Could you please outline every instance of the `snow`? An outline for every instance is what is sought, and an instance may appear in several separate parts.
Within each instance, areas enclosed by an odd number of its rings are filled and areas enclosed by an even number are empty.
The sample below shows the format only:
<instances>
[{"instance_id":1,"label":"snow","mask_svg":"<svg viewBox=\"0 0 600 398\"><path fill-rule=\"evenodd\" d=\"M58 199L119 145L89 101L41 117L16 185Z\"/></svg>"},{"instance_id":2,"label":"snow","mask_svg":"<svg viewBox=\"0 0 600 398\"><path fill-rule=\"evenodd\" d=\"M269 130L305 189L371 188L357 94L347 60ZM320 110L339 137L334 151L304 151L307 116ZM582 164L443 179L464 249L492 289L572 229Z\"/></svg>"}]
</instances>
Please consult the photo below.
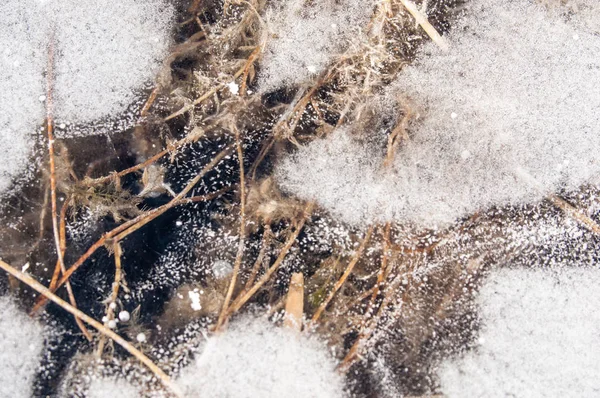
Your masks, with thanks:
<instances>
[{"instance_id":1,"label":"snow","mask_svg":"<svg viewBox=\"0 0 600 398\"><path fill-rule=\"evenodd\" d=\"M43 122L44 114L43 104L38 101L38 97L44 93L44 84L41 72L46 64L39 56L32 56L36 51L42 39L38 31L28 29L28 25L22 21L30 17L33 0L19 0L0 2L0 13L2 20L0 27L0 110L0 156L2 160L0 164L0 193L5 191L19 174L25 172L28 167L27 159L30 154L34 144L33 136L36 132L37 126ZM17 41L16 37L23 38Z\"/></svg>"},{"instance_id":2,"label":"snow","mask_svg":"<svg viewBox=\"0 0 600 398\"><path fill-rule=\"evenodd\" d=\"M37 128L43 125L47 101L45 75L48 63L50 42L55 56L54 85L54 112L58 127L76 126L109 118L120 118L139 97L139 91L157 72L168 47L173 10L164 0L121 0L117 2L106 0L81 1L69 0L4 0L0 6L0 106L0 139L2 143L0 151L3 161L0 167L0 192L5 192L13 180L34 168L29 161L36 138ZM98 129L65 132L62 127L57 133L58 137L96 133Z\"/></svg>"},{"instance_id":3,"label":"snow","mask_svg":"<svg viewBox=\"0 0 600 398\"><path fill-rule=\"evenodd\" d=\"M526 397L560 396L565 397L596 397L600 388L600 381L597 376L600 371L600 312L596 309L600 298L600 269L594 268L498 269L491 274L480 291L478 300L482 325L476 349L457 359L445 361L440 367L439 374L444 395L450 397L504 397L509 396Z\"/></svg>"},{"instance_id":4,"label":"snow","mask_svg":"<svg viewBox=\"0 0 600 398\"><path fill-rule=\"evenodd\" d=\"M518 204L535 202L562 188L573 189L600 175L600 164L592 148L600 147L599 121L600 99L597 88L600 83L600 39L581 22L583 15L568 21L559 13L527 0L472 0L466 15L450 34L451 50L445 53L432 44L425 46L416 63L404 70L380 102L389 110L397 107L390 98L404 98L421 117L409 127L410 138L396 153L395 160L389 169L384 168L381 148L367 147L355 136L377 136L377 131L354 131L350 128L313 142L282 162L278 169L278 180L283 189L303 199L312 200L349 223L359 224L393 220L430 226L449 223L458 218L495 205ZM592 11L598 12L600 5L590 5Z\"/></svg>"},{"instance_id":5,"label":"snow","mask_svg":"<svg viewBox=\"0 0 600 398\"><path fill-rule=\"evenodd\" d=\"M347 47L353 35L359 34L359 28L367 23L374 4L371 0L343 0L336 2L332 0L326 0L307 6L304 0L275 1L265 16L270 35L261 64L261 71L259 75L259 86L262 91L268 91L287 85L300 84L315 78L315 74L320 73L340 51Z\"/></svg>"},{"instance_id":6,"label":"snow","mask_svg":"<svg viewBox=\"0 0 600 398\"><path fill-rule=\"evenodd\" d=\"M177 382L183 388L186 397L200 396L204 398L231 397L243 398L248 397L318 397L343 397L343 380L335 370L335 363L328 354L326 346L313 338L309 338L289 330L275 327L266 321L254 319L246 319L234 322L221 334L208 339L195 359L182 373Z\"/></svg>"},{"instance_id":7,"label":"snow","mask_svg":"<svg viewBox=\"0 0 600 398\"><path fill-rule=\"evenodd\" d=\"M174 10L163 0L121 0L116 2L109 0L80 1L68 0L56 0L51 2L53 6L50 12L53 16L58 54L55 83L57 108L56 113L58 119L74 123L83 123L122 113L135 101L138 94L134 91L153 78L157 72L170 44L168 39ZM43 7L39 12L44 12Z\"/></svg>"},{"instance_id":8,"label":"snow","mask_svg":"<svg viewBox=\"0 0 600 398\"><path fill-rule=\"evenodd\" d=\"M15 398L28 398L32 396L34 379L41 359L44 346L44 339L43 326L29 317L17 307L11 298L5 296L0 298L0 396Z\"/></svg>"},{"instance_id":9,"label":"snow","mask_svg":"<svg viewBox=\"0 0 600 398\"><path fill-rule=\"evenodd\" d=\"M88 398L113 398L117 397L122 398L138 398L140 395L137 389L126 381L117 379L106 379L98 378L92 380L87 395Z\"/></svg>"}]
</instances>

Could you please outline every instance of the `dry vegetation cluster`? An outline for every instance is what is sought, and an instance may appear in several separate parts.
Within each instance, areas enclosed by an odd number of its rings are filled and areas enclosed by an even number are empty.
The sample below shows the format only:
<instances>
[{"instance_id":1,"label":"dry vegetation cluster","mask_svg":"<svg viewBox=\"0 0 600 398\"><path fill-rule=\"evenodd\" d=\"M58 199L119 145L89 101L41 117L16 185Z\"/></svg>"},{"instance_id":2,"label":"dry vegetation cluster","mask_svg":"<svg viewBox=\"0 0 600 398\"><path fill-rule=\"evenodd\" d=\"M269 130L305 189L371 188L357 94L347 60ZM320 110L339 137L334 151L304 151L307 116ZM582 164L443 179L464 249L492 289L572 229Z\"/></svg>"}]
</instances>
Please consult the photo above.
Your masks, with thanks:
<instances>
[{"instance_id":1,"label":"dry vegetation cluster","mask_svg":"<svg viewBox=\"0 0 600 398\"><path fill-rule=\"evenodd\" d=\"M574 178L571 168L539 190L506 200L501 193L463 204L458 179L468 166L453 166L472 153L480 164L490 152L475 153L481 141L456 150L455 163L441 159L452 181L436 174L417 187L435 196L430 183L440 184L443 224L422 224L441 217L427 215L379 217L370 214L394 199L376 179L389 175L397 188L399 166L425 143L448 145L426 135L427 114L451 113L446 99L457 87L450 59L453 43L447 37L455 25L468 30L461 18L486 1L450 0L338 0L192 0L175 3L173 39L154 84L128 109L111 115L54 140L51 112L33 153L35 170L4 195L0 233L0 266L11 274L4 284L33 316L39 316L47 326L45 346L32 388L35 396L251 396L281 396L281 391L299 388L277 380L305 380L304 396L396 397L441 393L438 367L446 358L465 352L476 343L482 320L473 299L489 270L506 267L558 268L597 263L600 205L593 175ZM589 28L590 49L598 43L595 19L585 17L599 9L585 1L545 3L556 20L571 18ZM425 70L447 69L445 86L407 65L431 53L439 62ZM415 93L438 85L437 99L423 107ZM348 185L335 179L322 180L332 172L366 178ZM592 162L575 135L575 158ZM506 107L507 114L496 114L508 129L514 107ZM273 326L257 327L249 318L267 318ZM539 162L520 155L516 158L543 168L553 162ZM596 98L580 112L588 116L597 110ZM487 123L477 125L487 136L498 132ZM279 364L278 344L291 347ZM420 198L415 192L408 206L418 207ZM55 85L67 84L69 75L62 74ZM256 379L247 380L247 368L255 369ZM493 190L494 181L487 181L481 191ZM471 86L465 95L473 97L479 89ZM334 186L334 196L318 194ZM433 165L437 151L425 160ZM310 167L332 154L320 167ZM554 44L570 57L574 53ZM480 68L467 77L482 75ZM551 44L539 53L551 53ZM482 108L469 108L475 116ZM443 377L453 374L446 366Z\"/></svg>"}]
</instances>

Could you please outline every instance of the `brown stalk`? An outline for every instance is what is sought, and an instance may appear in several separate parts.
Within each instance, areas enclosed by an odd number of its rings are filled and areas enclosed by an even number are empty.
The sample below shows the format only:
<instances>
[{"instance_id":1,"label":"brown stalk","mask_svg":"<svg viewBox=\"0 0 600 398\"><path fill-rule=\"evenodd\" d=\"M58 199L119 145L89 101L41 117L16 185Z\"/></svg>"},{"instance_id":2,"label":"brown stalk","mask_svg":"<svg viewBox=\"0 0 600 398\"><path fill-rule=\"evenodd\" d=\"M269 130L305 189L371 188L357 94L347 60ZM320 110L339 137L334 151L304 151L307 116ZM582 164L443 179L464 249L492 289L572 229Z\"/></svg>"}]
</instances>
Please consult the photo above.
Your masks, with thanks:
<instances>
[{"instance_id":1,"label":"brown stalk","mask_svg":"<svg viewBox=\"0 0 600 398\"><path fill-rule=\"evenodd\" d=\"M66 250L66 213L71 201L70 195L65 201L61 209L60 216L59 235L60 233L60 247L63 258ZM61 270L60 262L61 261L57 260L55 268L49 287L50 290L54 289L58 280L60 276Z\"/></svg>"},{"instance_id":2,"label":"brown stalk","mask_svg":"<svg viewBox=\"0 0 600 398\"><path fill-rule=\"evenodd\" d=\"M302 328L302 322L304 302L304 278L302 273L293 273L290 282L285 306L284 327L300 332Z\"/></svg>"},{"instance_id":3,"label":"brown stalk","mask_svg":"<svg viewBox=\"0 0 600 398\"><path fill-rule=\"evenodd\" d=\"M166 387L178 397L183 397L183 395L165 372L163 371L146 356L123 338L91 317L87 315L75 307L66 302L54 294L48 289L30 276L17 270L8 264L0 260L0 268L27 285L77 318L93 327L101 333L114 341L122 347L151 370L154 374L163 384Z\"/></svg>"},{"instance_id":4,"label":"brown stalk","mask_svg":"<svg viewBox=\"0 0 600 398\"><path fill-rule=\"evenodd\" d=\"M437 31L430 23L427 19L425 15L419 11L416 5L412 1L408 0L399 0L402 4L410 13L414 17L416 21L423 29L436 45L444 51L449 51L449 45L447 42Z\"/></svg>"},{"instance_id":5,"label":"brown stalk","mask_svg":"<svg viewBox=\"0 0 600 398\"><path fill-rule=\"evenodd\" d=\"M373 229L370 225L366 234L354 256L347 266L345 271L336 283L328 296L319 307L313 316L312 321L314 323L316 323L331 301L336 294L343 285L351 273L354 267L361 257L370 239Z\"/></svg>"},{"instance_id":6,"label":"brown stalk","mask_svg":"<svg viewBox=\"0 0 600 398\"><path fill-rule=\"evenodd\" d=\"M247 291L253 284L259 271L261 265L262 265L266 251L270 245L270 241L272 234L271 229L269 225L265 225L262 239L261 248L254 264L252 268L251 273L244 287L244 291Z\"/></svg>"},{"instance_id":7,"label":"brown stalk","mask_svg":"<svg viewBox=\"0 0 600 398\"><path fill-rule=\"evenodd\" d=\"M600 235L600 226L592 219L586 215L581 212L576 208L563 199L556 195L552 195L548 198L553 204L564 212L569 216L597 235Z\"/></svg>"},{"instance_id":8,"label":"brown stalk","mask_svg":"<svg viewBox=\"0 0 600 398\"><path fill-rule=\"evenodd\" d=\"M373 306L383 284L388 271L389 255L391 224L388 222L385 226L383 232L383 243L381 267L379 271L377 276L377 280L368 306L365 312L366 316L369 316L370 311Z\"/></svg>"},{"instance_id":9,"label":"brown stalk","mask_svg":"<svg viewBox=\"0 0 600 398\"><path fill-rule=\"evenodd\" d=\"M58 220L57 207L57 193L56 170L54 145L55 139L53 133L54 126L53 115L53 90L54 68L54 39L52 34L48 48L47 83L46 103L47 119L47 132L50 174L51 213L54 239L60 270L64 275L66 271L64 263L64 251L61 242ZM74 319L85 337L91 342L92 336L80 319L76 318ZM70 302L75 307L77 307L73 291L70 282L66 286Z\"/></svg>"},{"instance_id":10,"label":"brown stalk","mask_svg":"<svg viewBox=\"0 0 600 398\"><path fill-rule=\"evenodd\" d=\"M112 292L108 302L106 314L107 321L105 324L115 318L115 314L114 309L110 306L117 303L118 295L121 282L122 272L122 266L121 262L122 250L119 242L114 242L113 247L114 258L115 266L115 274L114 281L112 287ZM104 347L106 342L105 336L102 336L99 342L98 347L96 353L97 357L101 357L104 351Z\"/></svg>"},{"instance_id":11,"label":"brown stalk","mask_svg":"<svg viewBox=\"0 0 600 398\"><path fill-rule=\"evenodd\" d=\"M240 181L240 223L238 248L235 261L234 266L229 285L218 320L216 327L216 331L222 326L226 318L226 314L234 291L237 279L243 259L245 245L246 225L245 219L246 217L245 212L246 200L245 177L243 161L244 161L242 145L239 130L235 128L237 154L239 163Z\"/></svg>"}]
</instances>

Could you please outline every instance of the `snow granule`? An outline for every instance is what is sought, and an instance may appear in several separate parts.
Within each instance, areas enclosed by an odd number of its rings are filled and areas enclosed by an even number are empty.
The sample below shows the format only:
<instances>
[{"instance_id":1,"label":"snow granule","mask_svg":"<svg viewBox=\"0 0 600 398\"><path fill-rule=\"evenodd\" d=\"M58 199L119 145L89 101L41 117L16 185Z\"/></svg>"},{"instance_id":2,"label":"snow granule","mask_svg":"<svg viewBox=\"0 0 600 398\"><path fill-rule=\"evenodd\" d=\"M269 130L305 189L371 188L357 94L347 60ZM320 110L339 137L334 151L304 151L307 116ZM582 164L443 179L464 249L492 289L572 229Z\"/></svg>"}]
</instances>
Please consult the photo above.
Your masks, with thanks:
<instances>
[{"instance_id":1,"label":"snow granule","mask_svg":"<svg viewBox=\"0 0 600 398\"><path fill-rule=\"evenodd\" d=\"M391 169L384 170L383 155L356 142L349 133L340 132L310 144L280 164L278 174L282 188L304 199L315 200L323 207L350 223L368 223L392 220L414 222L427 225L447 223L491 206L534 202L561 188L573 189L600 175L600 163L593 148L600 148L600 95L597 88L600 84L600 36L594 34L577 18L566 19L559 13L527 0L474 0L468 3L468 14L456 25L450 38L452 49L446 54L432 44L425 47L416 63L403 71L390 91L390 97L404 96L422 116L409 129L410 138L398 151ZM600 5L593 5L597 13Z\"/></svg>"},{"instance_id":2,"label":"snow granule","mask_svg":"<svg viewBox=\"0 0 600 398\"><path fill-rule=\"evenodd\" d=\"M41 358L44 345L44 333L43 326L29 317L17 307L13 300L7 297L0 297L0 396L15 398L31 398L33 390L33 383Z\"/></svg>"},{"instance_id":3,"label":"snow granule","mask_svg":"<svg viewBox=\"0 0 600 398\"><path fill-rule=\"evenodd\" d=\"M140 396L139 390L124 380L96 378L91 383L87 395L88 398L139 398Z\"/></svg>"},{"instance_id":4,"label":"snow granule","mask_svg":"<svg viewBox=\"0 0 600 398\"><path fill-rule=\"evenodd\" d=\"M306 337L289 330L275 327L266 321L248 319L231 324L225 332L209 339L201 349L194 362L184 369L177 382L185 392L185 396L209 398L228 397L245 398L255 397L324 398L343 397L343 380L335 370L335 363L329 356L325 345L311 338Z\"/></svg>"},{"instance_id":5,"label":"snow granule","mask_svg":"<svg viewBox=\"0 0 600 398\"><path fill-rule=\"evenodd\" d=\"M559 269L545 268L541 269L504 269L493 272L482 287L478 299L482 324L477 348L458 359L446 361L439 370L442 392L449 397L542 397L549 396L572 397L595 397L600 389L600 380L597 376L600 372L600 312L597 307L600 297L600 268L567 268Z\"/></svg>"},{"instance_id":6,"label":"snow granule","mask_svg":"<svg viewBox=\"0 0 600 398\"><path fill-rule=\"evenodd\" d=\"M372 11L373 2L369 0L323 0L307 6L305 0L282 0L274 2L275 6L269 9L265 18L272 37L267 44L261 66L261 72L259 76L259 85L262 91L277 89L284 85L300 84L315 77L315 74L324 70L334 56L345 48L353 35L359 34L359 26L365 26Z\"/></svg>"}]
</instances>

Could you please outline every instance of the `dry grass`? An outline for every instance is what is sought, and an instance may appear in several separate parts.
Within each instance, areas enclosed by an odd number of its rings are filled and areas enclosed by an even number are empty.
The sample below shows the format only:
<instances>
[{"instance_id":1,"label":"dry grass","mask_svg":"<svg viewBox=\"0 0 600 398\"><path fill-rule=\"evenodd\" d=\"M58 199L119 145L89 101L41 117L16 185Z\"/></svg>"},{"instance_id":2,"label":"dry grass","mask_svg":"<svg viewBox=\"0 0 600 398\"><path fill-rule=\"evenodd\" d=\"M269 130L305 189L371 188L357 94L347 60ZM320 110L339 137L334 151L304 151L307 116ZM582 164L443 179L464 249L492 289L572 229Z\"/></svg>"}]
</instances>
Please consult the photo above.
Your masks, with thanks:
<instances>
[{"instance_id":1,"label":"dry grass","mask_svg":"<svg viewBox=\"0 0 600 398\"><path fill-rule=\"evenodd\" d=\"M219 221L223 230L236 232L238 241L234 266L220 313L215 315L215 331L226 326L227 320L254 302L280 310L285 304L286 326L301 329L303 316L339 350L341 372L370 366L368 354L384 340L389 344L382 355L391 355L396 368L411 369L402 376L407 393L426 394L436 385L410 383L430 366L431 348L441 338L465 340L464 325L453 322L469 310L456 309L466 302L491 258L508 255L495 240L465 253L459 241L467 236L490 237L496 233L497 215L476 215L445 231L415 233L410 227L396 224L372 225L362 231L349 230L352 251L332 243L329 253L299 256L305 266L290 279L282 268L294 248L302 245L299 237L318 221L333 222L312 203L303 203L278 191L271 176L273 163L292 146L300 145L348 125L368 125L372 119L367 100L382 91L413 57L419 42L430 39L446 49L445 39L413 2L406 0L379 0L368 25L362 28L367 34L330 62L331 66L308 86L287 88L296 94L273 105L248 89L253 87L267 36L261 16L267 4L263 0L231 1L221 11L209 0L194 0L190 5L189 17L178 26L189 38L175 46L165 68L172 77L157 85L142 108L143 123L139 134L153 135L157 126L186 126L176 138L151 137L163 145L140 154L139 164L98 177L87 176L78 180L56 170L55 161L63 162L62 169L71 169L67 155L55 160L51 112L48 116L51 215L57 268L48 289L1 261L0 267L41 293L33 308L35 314L49 299L102 333L102 337L93 339L97 354L105 356L106 337L116 342L149 367L171 389L169 377L126 340L77 309L69 279L83 267L95 266L88 260L103 246L112 250L116 272L108 303L118 302L123 275L121 267L121 242L170 210L192 202L211 201L235 191L235 200ZM224 139L228 144L166 204L150 209L140 209L134 202L135 215L101 236L68 266L63 259L71 249L64 230L68 212L102 203L116 220L123 212L116 204L134 200L121 181L144 170L174 161L181 151L199 142L216 138ZM230 186L207 195L189 196L208 173L235 153L239 179ZM408 135L407 128L414 115L409 104L399 100L400 115L388 130L388 144L381 161L389 164ZM598 235L600 228L596 222L558 197L551 197L552 202ZM190 63L182 77L174 78L174 64L184 58ZM433 17L439 22L448 19L452 9L434 9ZM68 290L71 306L54 295L64 285ZM288 294L274 280L278 272L285 276ZM227 88L232 81L240 86L240 95L232 95ZM59 212L57 202L58 195L68 196ZM109 192L111 201L90 192ZM433 259L442 264L434 270L427 269ZM245 153L246 144L261 150ZM115 318L110 307L106 312L108 321ZM45 204L40 212L43 225ZM448 6L460 6L457 0Z\"/></svg>"}]
</instances>

